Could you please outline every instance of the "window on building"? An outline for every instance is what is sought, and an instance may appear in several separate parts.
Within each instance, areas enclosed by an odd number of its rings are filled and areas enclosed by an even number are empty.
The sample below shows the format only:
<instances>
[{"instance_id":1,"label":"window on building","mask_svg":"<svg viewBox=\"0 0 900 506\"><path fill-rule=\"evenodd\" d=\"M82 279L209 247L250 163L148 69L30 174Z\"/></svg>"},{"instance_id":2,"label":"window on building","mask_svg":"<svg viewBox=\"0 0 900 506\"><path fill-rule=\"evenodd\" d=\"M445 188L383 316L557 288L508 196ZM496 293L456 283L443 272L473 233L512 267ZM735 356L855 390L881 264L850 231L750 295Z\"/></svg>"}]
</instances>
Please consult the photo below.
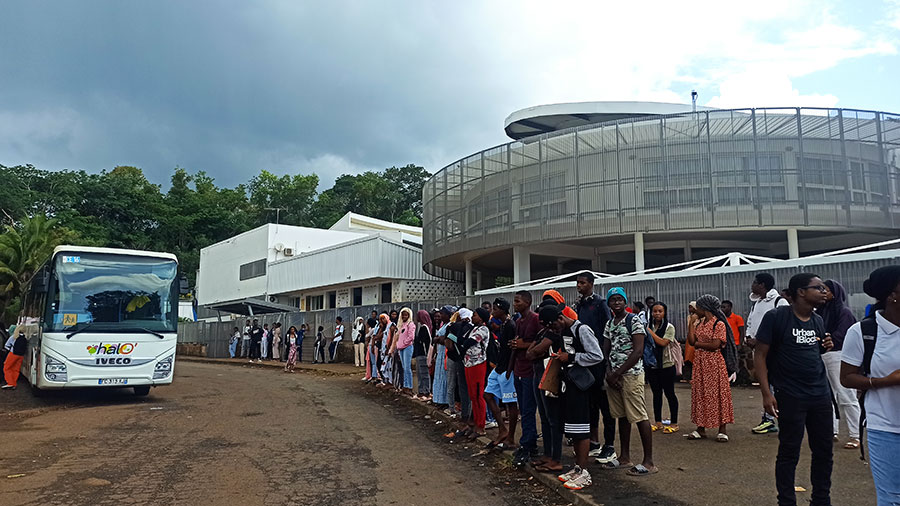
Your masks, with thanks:
<instances>
[{"instance_id":1,"label":"window on building","mask_svg":"<svg viewBox=\"0 0 900 506\"><path fill-rule=\"evenodd\" d=\"M362 291L362 287L357 287L352 290L352 306L358 306L362 305L362 299L363 295Z\"/></svg>"},{"instance_id":2,"label":"window on building","mask_svg":"<svg viewBox=\"0 0 900 506\"><path fill-rule=\"evenodd\" d=\"M393 302L392 297L392 283L382 283L381 286L381 296L379 302L382 303L389 303Z\"/></svg>"},{"instance_id":3,"label":"window on building","mask_svg":"<svg viewBox=\"0 0 900 506\"><path fill-rule=\"evenodd\" d=\"M259 260L241 265L239 269L239 278L241 281L258 277L265 276L266 272L266 259L261 259Z\"/></svg>"},{"instance_id":4,"label":"window on building","mask_svg":"<svg viewBox=\"0 0 900 506\"><path fill-rule=\"evenodd\" d=\"M324 309L324 295L318 295L314 296L306 296L306 310L311 311Z\"/></svg>"},{"instance_id":5,"label":"window on building","mask_svg":"<svg viewBox=\"0 0 900 506\"><path fill-rule=\"evenodd\" d=\"M332 309L337 307L336 300L336 291L332 291L327 293L328 301L328 309Z\"/></svg>"}]
</instances>

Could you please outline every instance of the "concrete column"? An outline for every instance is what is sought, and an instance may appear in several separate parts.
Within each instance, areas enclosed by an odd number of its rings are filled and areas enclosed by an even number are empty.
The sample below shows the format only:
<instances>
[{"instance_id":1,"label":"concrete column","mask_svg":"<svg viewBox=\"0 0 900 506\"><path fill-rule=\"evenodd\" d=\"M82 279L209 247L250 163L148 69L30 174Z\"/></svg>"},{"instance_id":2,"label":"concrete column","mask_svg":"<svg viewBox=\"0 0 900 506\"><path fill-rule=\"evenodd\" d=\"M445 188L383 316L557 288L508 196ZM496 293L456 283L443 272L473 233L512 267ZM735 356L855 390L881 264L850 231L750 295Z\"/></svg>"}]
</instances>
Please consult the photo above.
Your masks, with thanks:
<instances>
[{"instance_id":1,"label":"concrete column","mask_svg":"<svg viewBox=\"0 0 900 506\"><path fill-rule=\"evenodd\" d=\"M476 291L478 291L484 289L483 280L483 276L481 271L476 271Z\"/></svg>"},{"instance_id":2,"label":"concrete column","mask_svg":"<svg viewBox=\"0 0 900 506\"><path fill-rule=\"evenodd\" d=\"M692 255L692 250L691 243L690 239L685 241L684 252L684 260L685 262L693 260Z\"/></svg>"},{"instance_id":3,"label":"concrete column","mask_svg":"<svg viewBox=\"0 0 900 506\"><path fill-rule=\"evenodd\" d=\"M530 254L527 249L517 246L513 248L513 274L514 284L530 281L531 270L530 269Z\"/></svg>"},{"instance_id":4,"label":"concrete column","mask_svg":"<svg viewBox=\"0 0 900 506\"><path fill-rule=\"evenodd\" d=\"M787 229L787 233L788 253L789 259L795 259L800 257L799 250L798 232L796 228Z\"/></svg>"},{"instance_id":5,"label":"concrete column","mask_svg":"<svg viewBox=\"0 0 900 506\"><path fill-rule=\"evenodd\" d=\"M466 295L469 296L473 295L473 265L472 260L465 260L465 287Z\"/></svg>"},{"instance_id":6,"label":"concrete column","mask_svg":"<svg viewBox=\"0 0 900 506\"><path fill-rule=\"evenodd\" d=\"M557 262L557 275L560 275L564 273L564 266L565 260L563 259L558 259Z\"/></svg>"},{"instance_id":7,"label":"concrete column","mask_svg":"<svg viewBox=\"0 0 900 506\"><path fill-rule=\"evenodd\" d=\"M635 271L641 271L645 269L644 254L644 245L643 232L638 232L634 234L635 262Z\"/></svg>"}]
</instances>

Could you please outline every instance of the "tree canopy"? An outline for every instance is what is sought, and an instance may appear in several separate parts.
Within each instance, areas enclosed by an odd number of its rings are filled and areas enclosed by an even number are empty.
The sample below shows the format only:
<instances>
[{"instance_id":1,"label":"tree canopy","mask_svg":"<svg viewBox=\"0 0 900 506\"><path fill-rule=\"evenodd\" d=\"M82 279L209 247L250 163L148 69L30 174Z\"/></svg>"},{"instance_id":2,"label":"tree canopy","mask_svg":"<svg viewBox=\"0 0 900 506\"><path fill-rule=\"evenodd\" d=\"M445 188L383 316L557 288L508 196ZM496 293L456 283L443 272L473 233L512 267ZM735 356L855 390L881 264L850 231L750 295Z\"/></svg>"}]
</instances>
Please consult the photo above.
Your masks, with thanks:
<instances>
[{"instance_id":1,"label":"tree canopy","mask_svg":"<svg viewBox=\"0 0 900 506\"><path fill-rule=\"evenodd\" d=\"M410 165L338 177L332 188L318 192L318 175L276 175L264 169L248 181L233 188L219 187L208 174L175 167L168 190L147 180L140 167L122 166L97 173L66 170L59 171L43 170L30 165L0 166L0 225L5 227L2 236L9 243L23 240L21 234L32 233L31 243L40 245L37 255L48 255L54 246L63 243L140 249L171 252L178 256L183 273L192 281L199 266L199 249L269 222L312 227L327 228L349 211L404 224L420 226L422 214L421 189L430 175L422 166ZM4 287L10 286L12 274L3 270L0 280ZM29 219L44 219L34 225ZM9 291L5 301L10 303L12 296Z\"/></svg>"}]
</instances>

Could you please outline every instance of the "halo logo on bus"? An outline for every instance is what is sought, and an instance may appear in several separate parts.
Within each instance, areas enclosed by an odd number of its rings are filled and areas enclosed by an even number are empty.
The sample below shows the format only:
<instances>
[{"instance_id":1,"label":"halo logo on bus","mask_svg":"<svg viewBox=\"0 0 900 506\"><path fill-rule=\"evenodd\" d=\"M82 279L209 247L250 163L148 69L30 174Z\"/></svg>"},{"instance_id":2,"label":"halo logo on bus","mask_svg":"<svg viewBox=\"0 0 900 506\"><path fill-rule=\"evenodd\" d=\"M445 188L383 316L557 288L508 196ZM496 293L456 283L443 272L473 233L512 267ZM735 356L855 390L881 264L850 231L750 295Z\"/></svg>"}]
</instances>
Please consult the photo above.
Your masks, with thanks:
<instances>
[{"instance_id":1,"label":"halo logo on bus","mask_svg":"<svg viewBox=\"0 0 900 506\"><path fill-rule=\"evenodd\" d=\"M105 344L101 343L98 345L88 345L86 348L90 355L100 354L111 355L127 355L132 353L137 344L136 343Z\"/></svg>"}]
</instances>

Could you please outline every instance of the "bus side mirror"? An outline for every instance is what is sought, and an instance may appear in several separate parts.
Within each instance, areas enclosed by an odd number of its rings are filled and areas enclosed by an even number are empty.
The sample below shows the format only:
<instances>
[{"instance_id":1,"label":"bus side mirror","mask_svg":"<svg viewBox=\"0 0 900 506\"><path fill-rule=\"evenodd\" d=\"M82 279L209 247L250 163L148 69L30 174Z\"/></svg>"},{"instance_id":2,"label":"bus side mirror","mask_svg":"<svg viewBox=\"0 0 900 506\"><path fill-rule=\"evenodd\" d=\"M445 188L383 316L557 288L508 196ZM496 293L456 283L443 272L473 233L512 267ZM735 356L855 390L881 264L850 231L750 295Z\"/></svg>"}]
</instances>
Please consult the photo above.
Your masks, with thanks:
<instances>
[{"instance_id":1,"label":"bus side mirror","mask_svg":"<svg viewBox=\"0 0 900 506\"><path fill-rule=\"evenodd\" d=\"M183 273L179 278L179 295L186 295L190 292L190 288L188 280Z\"/></svg>"},{"instance_id":2,"label":"bus side mirror","mask_svg":"<svg viewBox=\"0 0 900 506\"><path fill-rule=\"evenodd\" d=\"M48 267L44 266L34 275L31 286L31 291L35 293L47 293L49 288L50 278L50 273Z\"/></svg>"}]
</instances>

